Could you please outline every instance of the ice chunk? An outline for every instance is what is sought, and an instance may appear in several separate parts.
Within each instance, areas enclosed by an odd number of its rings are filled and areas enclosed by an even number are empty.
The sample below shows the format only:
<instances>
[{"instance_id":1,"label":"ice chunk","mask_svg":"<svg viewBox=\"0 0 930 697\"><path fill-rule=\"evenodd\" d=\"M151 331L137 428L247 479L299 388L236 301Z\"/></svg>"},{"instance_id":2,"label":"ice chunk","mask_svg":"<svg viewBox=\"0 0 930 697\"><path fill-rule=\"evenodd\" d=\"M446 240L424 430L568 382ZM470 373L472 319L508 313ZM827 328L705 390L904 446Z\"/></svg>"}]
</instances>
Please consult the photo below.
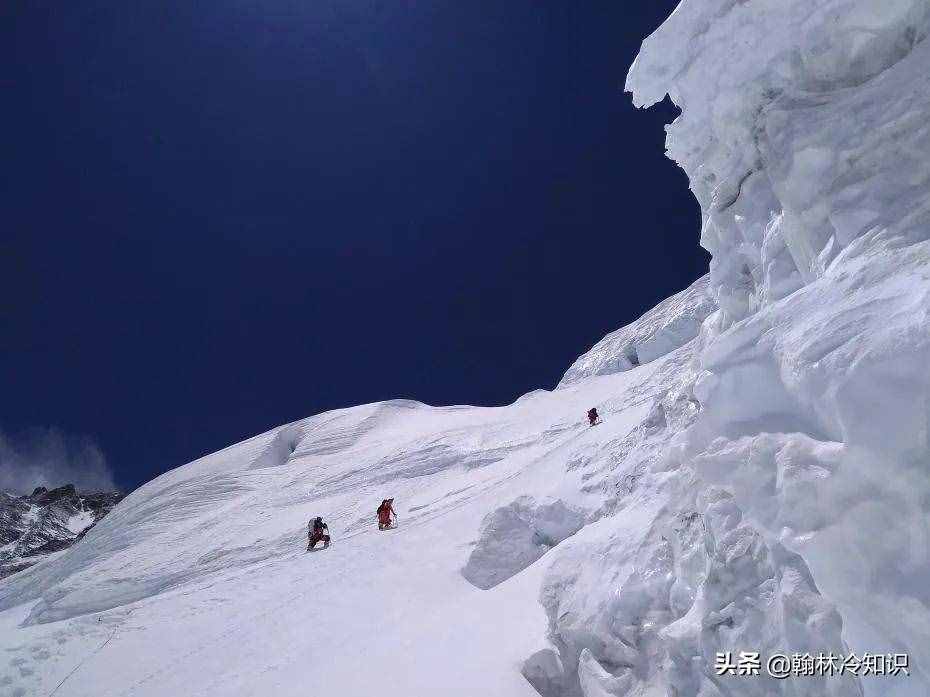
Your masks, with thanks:
<instances>
[{"instance_id":1,"label":"ice chunk","mask_svg":"<svg viewBox=\"0 0 930 697\"><path fill-rule=\"evenodd\" d=\"M575 533L584 525L585 512L560 500L538 503L532 497L524 496L488 514L482 522L479 539L462 572L463 576L477 587L484 589L492 588L526 568L558 544Z\"/></svg>"}]
</instances>

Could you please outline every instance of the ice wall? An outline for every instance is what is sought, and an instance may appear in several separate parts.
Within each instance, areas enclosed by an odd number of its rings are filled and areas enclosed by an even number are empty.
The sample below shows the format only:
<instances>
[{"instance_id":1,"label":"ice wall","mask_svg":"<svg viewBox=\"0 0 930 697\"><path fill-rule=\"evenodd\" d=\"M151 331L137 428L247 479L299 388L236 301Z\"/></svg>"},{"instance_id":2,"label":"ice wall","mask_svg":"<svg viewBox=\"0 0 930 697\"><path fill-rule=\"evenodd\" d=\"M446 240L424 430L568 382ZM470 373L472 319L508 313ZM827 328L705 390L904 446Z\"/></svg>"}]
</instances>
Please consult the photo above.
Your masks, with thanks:
<instances>
[{"instance_id":1,"label":"ice wall","mask_svg":"<svg viewBox=\"0 0 930 697\"><path fill-rule=\"evenodd\" d=\"M723 324L728 325L823 275L832 260L856 239L883 227L918 241L927 237L928 130L925 118L930 94L927 76L930 3L921 0L684 0L670 18L645 42L626 82L638 106L649 106L669 94L683 113L668 129L668 154L684 168L703 210L702 245L713 254L711 283L723 307Z\"/></svg>"},{"instance_id":2,"label":"ice wall","mask_svg":"<svg viewBox=\"0 0 930 697\"><path fill-rule=\"evenodd\" d=\"M907 651L914 669L908 682L862 681L868 695L930 695L930 261L930 18L928 0L686 0L645 43L626 81L637 105L649 106L669 94L683 112L668 129L668 154L684 168L703 211L702 245L712 253L710 289L720 309L703 324L692 392L701 411L691 426L677 435L664 456L664 467L691 469L704 485L720 485L733 494L742 515L773 541L803 558L820 593L838 607L849 647L860 652Z\"/></svg>"}]
</instances>

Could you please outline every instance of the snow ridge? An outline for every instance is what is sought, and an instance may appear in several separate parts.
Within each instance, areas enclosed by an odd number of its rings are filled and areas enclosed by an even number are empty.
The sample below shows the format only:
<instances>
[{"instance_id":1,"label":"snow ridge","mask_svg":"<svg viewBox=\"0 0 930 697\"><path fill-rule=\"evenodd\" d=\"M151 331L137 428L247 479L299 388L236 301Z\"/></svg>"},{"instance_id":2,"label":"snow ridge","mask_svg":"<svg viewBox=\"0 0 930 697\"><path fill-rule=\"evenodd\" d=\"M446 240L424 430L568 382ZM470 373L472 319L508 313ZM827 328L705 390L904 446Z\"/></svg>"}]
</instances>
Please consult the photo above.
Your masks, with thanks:
<instances>
[{"instance_id":1,"label":"snow ridge","mask_svg":"<svg viewBox=\"0 0 930 697\"><path fill-rule=\"evenodd\" d=\"M636 321L607 335L586 353L579 357L562 378L558 387L574 383L585 377L610 374L627 370L639 365L653 361L686 344L697 336L702 323L717 307L708 294L708 276L699 279L686 289L665 300Z\"/></svg>"}]
</instances>

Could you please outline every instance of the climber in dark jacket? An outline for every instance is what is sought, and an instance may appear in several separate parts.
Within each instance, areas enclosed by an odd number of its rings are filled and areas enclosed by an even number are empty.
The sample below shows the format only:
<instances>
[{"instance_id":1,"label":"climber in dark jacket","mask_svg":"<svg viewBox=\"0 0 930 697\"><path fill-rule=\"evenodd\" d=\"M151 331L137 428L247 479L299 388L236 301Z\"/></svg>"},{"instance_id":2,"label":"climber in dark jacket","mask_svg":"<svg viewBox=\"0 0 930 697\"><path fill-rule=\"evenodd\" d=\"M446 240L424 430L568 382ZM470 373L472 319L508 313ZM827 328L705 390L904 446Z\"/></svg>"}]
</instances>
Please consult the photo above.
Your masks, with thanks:
<instances>
[{"instance_id":1,"label":"climber in dark jacket","mask_svg":"<svg viewBox=\"0 0 930 697\"><path fill-rule=\"evenodd\" d=\"M331 538L330 537L327 524L324 523L321 517L317 517L308 524L308 551L314 548L317 543L322 541L324 549L329 546Z\"/></svg>"}]
</instances>

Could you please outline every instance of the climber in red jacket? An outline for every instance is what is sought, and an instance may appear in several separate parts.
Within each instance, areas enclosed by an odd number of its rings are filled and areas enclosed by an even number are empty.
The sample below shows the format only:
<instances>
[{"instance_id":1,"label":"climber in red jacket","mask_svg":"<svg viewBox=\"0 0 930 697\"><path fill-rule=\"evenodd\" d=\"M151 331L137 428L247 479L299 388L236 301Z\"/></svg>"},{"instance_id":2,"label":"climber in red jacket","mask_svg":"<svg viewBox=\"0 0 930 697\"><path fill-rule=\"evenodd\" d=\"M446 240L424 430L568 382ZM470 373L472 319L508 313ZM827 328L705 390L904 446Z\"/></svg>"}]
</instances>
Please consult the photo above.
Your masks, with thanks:
<instances>
[{"instance_id":1,"label":"climber in red jacket","mask_svg":"<svg viewBox=\"0 0 930 697\"><path fill-rule=\"evenodd\" d=\"M392 525L392 515L396 518L397 515L393 508L393 498L383 500L377 510L378 522L378 526L379 530L389 529Z\"/></svg>"}]
</instances>

